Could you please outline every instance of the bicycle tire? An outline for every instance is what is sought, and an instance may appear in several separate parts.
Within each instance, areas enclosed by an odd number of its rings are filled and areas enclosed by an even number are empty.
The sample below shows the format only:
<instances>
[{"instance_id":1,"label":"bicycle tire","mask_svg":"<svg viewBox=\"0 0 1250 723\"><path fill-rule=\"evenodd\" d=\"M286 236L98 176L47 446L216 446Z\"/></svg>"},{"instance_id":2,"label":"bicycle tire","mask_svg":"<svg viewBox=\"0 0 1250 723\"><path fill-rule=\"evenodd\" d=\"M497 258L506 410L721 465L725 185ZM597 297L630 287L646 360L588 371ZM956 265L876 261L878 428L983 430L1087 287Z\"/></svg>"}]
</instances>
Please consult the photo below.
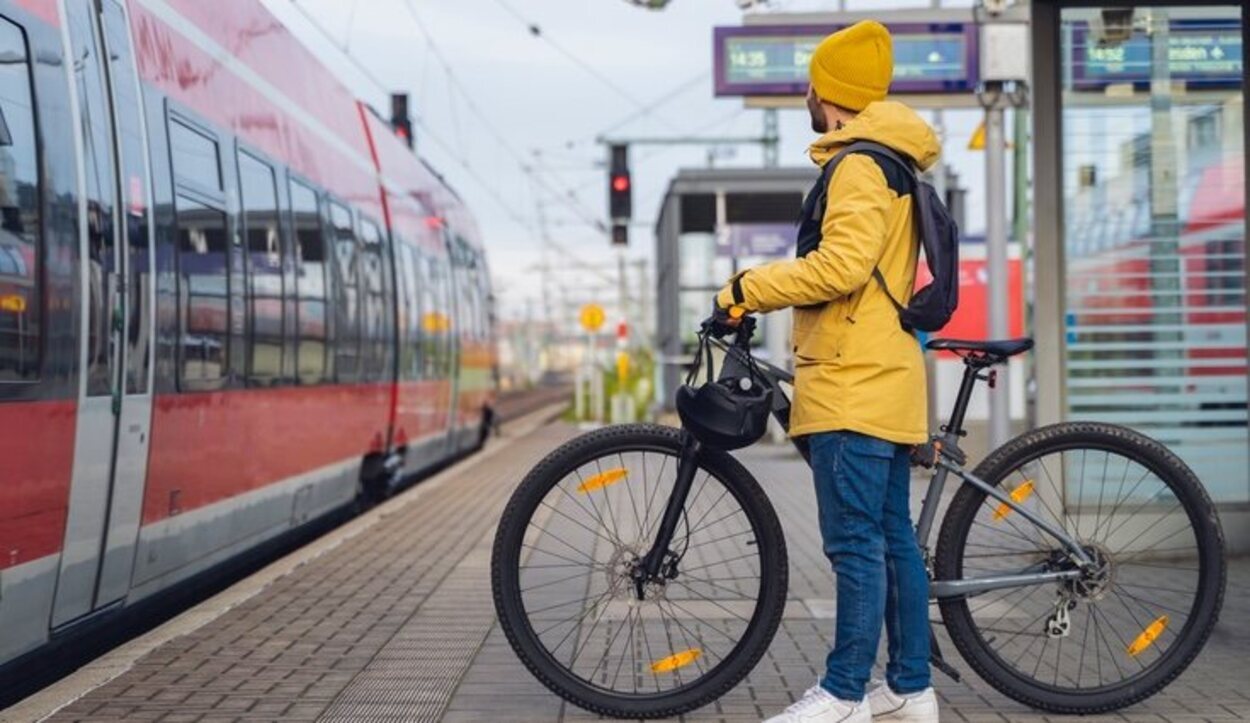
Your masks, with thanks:
<instances>
[{"instance_id":1,"label":"bicycle tire","mask_svg":"<svg viewBox=\"0 0 1250 723\"><path fill-rule=\"evenodd\" d=\"M1065 688L1027 677L1004 662L978 630L969 608L969 598L955 598L938 601L944 624L959 653L981 678L1006 696L1036 709L1063 714L1095 714L1113 711L1141 701L1159 692L1181 674L1200 652L1217 622L1225 588L1226 568L1222 530L1212 502L1193 471L1164 445L1132 430L1115 425L1081 422L1056 424L1023 434L992 453L973 471L977 477L996 486L1021 465L1049 454L1095 449L1129 458L1159 477L1175 495L1193 528L1199 562L1196 600L1176 641L1150 668L1117 684L1082 688L1080 670L1075 677L1076 688ZM944 518L937 545L934 572L937 580L957 580L963 578L964 549L972 523L988 495L967 483L957 491Z\"/></svg>"},{"instance_id":2,"label":"bicycle tire","mask_svg":"<svg viewBox=\"0 0 1250 723\"><path fill-rule=\"evenodd\" d=\"M520 580L521 550L526 531L545 494L571 471L585 464L624 452L647 450L678 456L681 450L680 429L650 425L620 425L589 432L558 447L530 471L510 499L503 514L494 541L491 564L492 591L498 618L510 645L532 674L552 692L583 709L607 716L638 719L680 715L713 702L738 684L758 663L774 637L784 611L788 581L788 566L784 535L775 511L759 484L739 462L726 453L705 450L700 453L699 468L712 474L733 494L750 521L760 553L760 591L758 604L740 641L718 665L684 686L660 693L622 695L591 684L572 673L549 653L524 610Z\"/></svg>"}]
</instances>

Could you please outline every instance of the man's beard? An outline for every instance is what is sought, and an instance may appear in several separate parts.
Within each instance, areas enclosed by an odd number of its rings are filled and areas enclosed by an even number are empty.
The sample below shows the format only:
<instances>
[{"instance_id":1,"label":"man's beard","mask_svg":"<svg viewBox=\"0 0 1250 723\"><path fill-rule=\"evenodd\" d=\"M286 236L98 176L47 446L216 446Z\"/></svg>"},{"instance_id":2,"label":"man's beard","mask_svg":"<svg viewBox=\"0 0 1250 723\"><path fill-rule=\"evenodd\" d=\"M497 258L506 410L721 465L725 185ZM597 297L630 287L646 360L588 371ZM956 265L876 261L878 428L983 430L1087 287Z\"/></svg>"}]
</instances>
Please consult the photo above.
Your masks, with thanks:
<instances>
[{"instance_id":1,"label":"man's beard","mask_svg":"<svg viewBox=\"0 0 1250 723\"><path fill-rule=\"evenodd\" d=\"M824 135L828 130L828 122L821 103L809 96L807 103L813 132Z\"/></svg>"},{"instance_id":2,"label":"man's beard","mask_svg":"<svg viewBox=\"0 0 1250 723\"><path fill-rule=\"evenodd\" d=\"M819 116L814 111L811 115L811 125L813 132L823 135L828 132L828 123L822 112Z\"/></svg>"}]
</instances>

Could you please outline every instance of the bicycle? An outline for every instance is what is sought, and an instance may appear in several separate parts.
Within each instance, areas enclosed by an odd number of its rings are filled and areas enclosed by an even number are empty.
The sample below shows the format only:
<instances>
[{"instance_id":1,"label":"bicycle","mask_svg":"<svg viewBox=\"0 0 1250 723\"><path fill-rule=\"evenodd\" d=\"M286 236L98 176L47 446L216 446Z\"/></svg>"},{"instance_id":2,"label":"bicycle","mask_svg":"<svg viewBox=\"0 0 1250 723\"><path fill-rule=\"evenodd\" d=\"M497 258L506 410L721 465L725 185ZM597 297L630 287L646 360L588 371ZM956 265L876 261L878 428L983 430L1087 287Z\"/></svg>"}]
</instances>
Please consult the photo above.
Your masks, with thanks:
<instances>
[{"instance_id":1,"label":"bicycle","mask_svg":"<svg viewBox=\"0 0 1250 723\"><path fill-rule=\"evenodd\" d=\"M1056 713L1092 714L1118 709L1154 695L1180 674L1200 652L1218 617L1225 586L1224 540L1214 508L1195 474L1162 444L1124 427L1091 422L1060 423L1025 433L992 452L970 473L959 445L971 394L979 381L994 383L994 367L1032 348L1032 339L978 342L937 339L926 346L960 355L966 367L948 423L913 455L913 462L934 470L915 528L943 625L964 661L995 689L1028 706ZM635 719L678 715L711 703L739 683L762 658L783 618L789 568L782 527L768 498L752 475L731 455L704 447L686 430L650 425L621 425L594 430L561 445L530 471L506 505L492 549L492 588L499 620L514 651L537 678L560 697L597 714ZM698 355L709 345L723 352L722 379L751 371L774 390L772 415L785 429L791 407L782 387L793 375L749 353L755 320L747 317L731 343L702 330ZM963 482L948 503L935 548L930 547L931 530L950 475ZM931 631L932 663L959 680ZM804 439L794 443L810 464Z\"/></svg>"}]
</instances>

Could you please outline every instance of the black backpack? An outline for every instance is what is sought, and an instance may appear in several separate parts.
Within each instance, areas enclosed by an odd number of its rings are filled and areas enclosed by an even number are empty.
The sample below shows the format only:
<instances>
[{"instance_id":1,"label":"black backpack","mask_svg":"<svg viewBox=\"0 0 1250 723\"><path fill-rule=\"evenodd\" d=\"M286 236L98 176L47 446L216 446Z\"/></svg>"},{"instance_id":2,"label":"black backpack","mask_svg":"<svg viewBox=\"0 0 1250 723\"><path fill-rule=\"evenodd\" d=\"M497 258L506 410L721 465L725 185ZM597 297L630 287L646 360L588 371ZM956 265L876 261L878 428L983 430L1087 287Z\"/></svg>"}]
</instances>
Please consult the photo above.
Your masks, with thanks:
<instances>
[{"instance_id":1,"label":"black backpack","mask_svg":"<svg viewBox=\"0 0 1250 723\"><path fill-rule=\"evenodd\" d=\"M911 161L885 145L868 141L857 141L843 149L823 166L820 181L822 194L813 211L823 217L827 201L828 185L837 166L844 157L857 152L888 159L906 171L905 175L912 180L914 214L926 261L933 280L914 294L905 308L892 295L879 268L874 266L873 276L896 308L904 329L936 332L948 323L958 305L959 253L959 233L957 225L934 187L920 177Z\"/></svg>"}]
</instances>

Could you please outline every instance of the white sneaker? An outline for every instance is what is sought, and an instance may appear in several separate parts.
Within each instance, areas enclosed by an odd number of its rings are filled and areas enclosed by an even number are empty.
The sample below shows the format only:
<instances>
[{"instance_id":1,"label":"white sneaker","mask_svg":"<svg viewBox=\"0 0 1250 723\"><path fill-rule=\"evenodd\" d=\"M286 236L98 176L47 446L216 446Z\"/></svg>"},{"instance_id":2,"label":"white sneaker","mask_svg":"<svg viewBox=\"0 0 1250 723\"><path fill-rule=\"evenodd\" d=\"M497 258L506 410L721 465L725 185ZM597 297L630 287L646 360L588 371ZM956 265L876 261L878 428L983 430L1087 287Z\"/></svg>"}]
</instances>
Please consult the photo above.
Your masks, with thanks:
<instances>
[{"instance_id":1,"label":"white sneaker","mask_svg":"<svg viewBox=\"0 0 1250 723\"><path fill-rule=\"evenodd\" d=\"M807 690L802 698L790 706L780 715L767 719L764 723L871 723L872 717L866 699L856 702L839 699L818 684Z\"/></svg>"},{"instance_id":2,"label":"white sneaker","mask_svg":"<svg viewBox=\"0 0 1250 723\"><path fill-rule=\"evenodd\" d=\"M902 721L926 723L937 723L939 719L937 699L933 688L929 687L920 692L904 696L893 692L885 681L870 689L866 698L870 708L873 721Z\"/></svg>"}]
</instances>

